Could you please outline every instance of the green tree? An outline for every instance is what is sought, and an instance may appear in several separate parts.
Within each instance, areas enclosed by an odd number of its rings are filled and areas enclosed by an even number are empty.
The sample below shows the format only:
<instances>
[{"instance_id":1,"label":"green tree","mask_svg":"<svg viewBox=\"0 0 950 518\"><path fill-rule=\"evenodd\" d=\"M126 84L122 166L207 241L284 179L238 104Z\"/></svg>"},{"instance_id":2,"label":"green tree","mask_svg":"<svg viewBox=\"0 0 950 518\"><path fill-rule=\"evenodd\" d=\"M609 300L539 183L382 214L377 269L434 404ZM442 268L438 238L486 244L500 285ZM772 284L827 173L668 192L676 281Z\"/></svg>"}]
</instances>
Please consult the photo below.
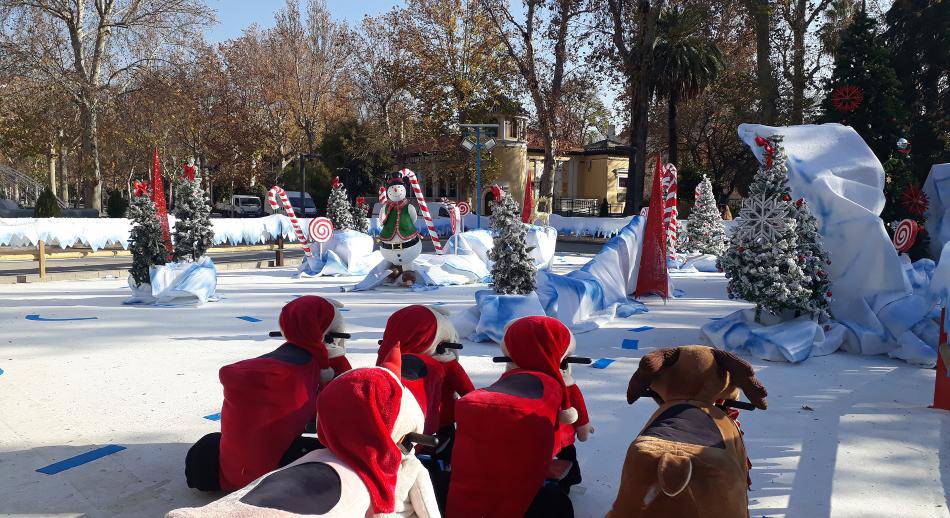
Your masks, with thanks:
<instances>
[{"instance_id":1,"label":"green tree","mask_svg":"<svg viewBox=\"0 0 950 518\"><path fill-rule=\"evenodd\" d=\"M107 204L107 213L110 218L120 218L125 217L129 204L121 190L112 190L109 196Z\"/></svg>"},{"instance_id":2,"label":"green tree","mask_svg":"<svg viewBox=\"0 0 950 518\"><path fill-rule=\"evenodd\" d=\"M210 216L211 208L207 202L199 180L191 181L186 179L179 184L175 192L176 201L174 211L176 222L174 230L174 261L196 261L201 258L212 245L214 233Z\"/></svg>"},{"instance_id":3,"label":"green tree","mask_svg":"<svg viewBox=\"0 0 950 518\"><path fill-rule=\"evenodd\" d=\"M36 200L34 211L34 217L39 218L59 217L62 214L57 200L55 196L48 186Z\"/></svg>"},{"instance_id":4,"label":"green tree","mask_svg":"<svg viewBox=\"0 0 950 518\"><path fill-rule=\"evenodd\" d=\"M697 95L716 80L724 66L724 59L722 53L716 44L705 38L702 13L695 9L675 7L664 11L658 21L658 37L654 50L654 63L653 70L656 93L667 99L668 111L668 161L678 166L678 126L677 107L679 102L689 100Z\"/></svg>"},{"instance_id":5,"label":"green tree","mask_svg":"<svg viewBox=\"0 0 950 518\"><path fill-rule=\"evenodd\" d=\"M133 258L130 274L137 287L150 282L150 267L156 265L162 265L166 263L168 255L163 238L163 231L157 215L156 205L147 194L134 197L129 213L132 224L129 241L129 249Z\"/></svg>"},{"instance_id":6,"label":"green tree","mask_svg":"<svg viewBox=\"0 0 950 518\"><path fill-rule=\"evenodd\" d=\"M891 64L891 56L884 39L879 36L877 23L862 9L857 13L835 52L834 68L831 76L825 83L826 95L822 104L824 122L837 122L851 126L858 132L881 161L886 160L901 133L900 128L904 113L901 97L901 85ZM832 99L838 89L846 86L857 87L864 98L855 109L848 111L836 108Z\"/></svg>"},{"instance_id":7,"label":"green tree","mask_svg":"<svg viewBox=\"0 0 950 518\"><path fill-rule=\"evenodd\" d=\"M885 16L887 28L884 35L892 54L892 64L902 85L904 102L910 113L915 114L908 120L906 137L912 144L913 150L909 157L909 161L917 180L923 182L932 164L950 162L950 74L950 2L942 0L896 0Z\"/></svg>"}]
</instances>

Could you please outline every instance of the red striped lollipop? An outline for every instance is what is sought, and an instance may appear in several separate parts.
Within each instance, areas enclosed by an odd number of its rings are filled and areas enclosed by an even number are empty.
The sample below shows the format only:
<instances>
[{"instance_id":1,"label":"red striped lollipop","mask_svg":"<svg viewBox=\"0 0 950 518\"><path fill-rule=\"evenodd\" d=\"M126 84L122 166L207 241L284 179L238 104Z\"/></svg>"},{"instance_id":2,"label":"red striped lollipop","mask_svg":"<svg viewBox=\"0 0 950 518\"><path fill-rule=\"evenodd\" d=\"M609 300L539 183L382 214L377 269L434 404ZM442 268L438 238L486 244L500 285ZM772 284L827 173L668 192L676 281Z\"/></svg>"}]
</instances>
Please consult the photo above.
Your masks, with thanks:
<instances>
[{"instance_id":1,"label":"red striped lollipop","mask_svg":"<svg viewBox=\"0 0 950 518\"><path fill-rule=\"evenodd\" d=\"M893 243L898 252L902 253L907 251L913 246L916 241L917 234L919 230L918 224L914 220L906 219L898 223L894 231Z\"/></svg>"},{"instance_id":2,"label":"red striped lollipop","mask_svg":"<svg viewBox=\"0 0 950 518\"><path fill-rule=\"evenodd\" d=\"M322 243L329 241L333 234L334 229L331 220L325 217L318 217L312 219L309 225L308 231L313 242Z\"/></svg>"}]
</instances>

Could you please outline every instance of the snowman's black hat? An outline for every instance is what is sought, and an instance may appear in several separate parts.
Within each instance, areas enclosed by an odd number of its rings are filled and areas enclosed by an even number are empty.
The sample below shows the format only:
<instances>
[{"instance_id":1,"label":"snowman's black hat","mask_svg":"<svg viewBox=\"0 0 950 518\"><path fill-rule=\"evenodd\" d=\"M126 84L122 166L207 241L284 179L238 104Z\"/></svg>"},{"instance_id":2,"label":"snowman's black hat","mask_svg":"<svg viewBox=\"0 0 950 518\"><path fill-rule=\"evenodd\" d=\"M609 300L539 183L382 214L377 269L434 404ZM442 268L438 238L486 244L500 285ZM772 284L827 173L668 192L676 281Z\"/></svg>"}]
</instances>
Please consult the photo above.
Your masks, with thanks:
<instances>
[{"instance_id":1,"label":"snowman's black hat","mask_svg":"<svg viewBox=\"0 0 950 518\"><path fill-rule=\"evenodd\" d=\"M405 180L401 172L395 172L390 174L390 177L387 183L387 187L398 185L404 185Z\"/></svg>"}]
</instances>

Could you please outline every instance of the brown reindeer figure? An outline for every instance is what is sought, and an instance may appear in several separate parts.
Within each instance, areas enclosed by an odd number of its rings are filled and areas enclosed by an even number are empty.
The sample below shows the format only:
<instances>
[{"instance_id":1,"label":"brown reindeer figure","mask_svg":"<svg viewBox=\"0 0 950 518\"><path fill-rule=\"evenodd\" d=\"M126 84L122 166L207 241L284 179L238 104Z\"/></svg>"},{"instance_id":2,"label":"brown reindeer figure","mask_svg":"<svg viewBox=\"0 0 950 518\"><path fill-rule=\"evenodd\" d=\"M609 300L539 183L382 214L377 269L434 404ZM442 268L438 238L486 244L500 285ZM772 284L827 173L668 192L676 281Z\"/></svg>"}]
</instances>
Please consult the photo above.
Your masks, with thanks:
<instances>
[{"instance_id":1,"label":"brown reindeer figure","mask_svg":"<svg viewBox=\"0 0 950 518\"><path fill-rule=\"evenodd\" d=\"M692 345L653 351L643 357L628 386L627 401L632 404L643 396L651 396L660 406L628 449L617 497L607 518L692 518L748 518L748 468L745 448L741 433L736 424L716 403L721 401L734 402L742 391L756 409L767 409L766 390L756 377L750 364L733 354L709 347Z\"/></svg>"}]
</instances>

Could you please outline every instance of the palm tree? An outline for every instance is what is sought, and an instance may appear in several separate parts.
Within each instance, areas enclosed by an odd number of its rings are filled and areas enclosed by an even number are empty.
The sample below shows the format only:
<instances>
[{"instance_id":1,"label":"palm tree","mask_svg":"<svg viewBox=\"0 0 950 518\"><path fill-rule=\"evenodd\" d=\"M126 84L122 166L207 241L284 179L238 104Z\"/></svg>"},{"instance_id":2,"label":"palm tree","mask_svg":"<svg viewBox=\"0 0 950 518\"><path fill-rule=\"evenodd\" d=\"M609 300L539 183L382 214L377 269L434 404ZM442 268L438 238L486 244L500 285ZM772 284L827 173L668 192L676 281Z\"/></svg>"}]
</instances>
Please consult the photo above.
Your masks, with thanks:
<instances>
[{"instance_id":1,"label":"palm tree","mask_svg":"<svg viewBox=\"0 0 950 518\"><path fill-rule=\"evenodd\" d=\"M704 37L702 14L698 10L686 8L671 8L661 14L657 26L658 38L654 50L654 83L657 94L668 99L668 136L669 140L668 163L677 164L678 155L677 151L678 135L677 106L679 102L691 99L715 81L724 66L723 55L717 45Z\"/></svg>"}]
</instances>

